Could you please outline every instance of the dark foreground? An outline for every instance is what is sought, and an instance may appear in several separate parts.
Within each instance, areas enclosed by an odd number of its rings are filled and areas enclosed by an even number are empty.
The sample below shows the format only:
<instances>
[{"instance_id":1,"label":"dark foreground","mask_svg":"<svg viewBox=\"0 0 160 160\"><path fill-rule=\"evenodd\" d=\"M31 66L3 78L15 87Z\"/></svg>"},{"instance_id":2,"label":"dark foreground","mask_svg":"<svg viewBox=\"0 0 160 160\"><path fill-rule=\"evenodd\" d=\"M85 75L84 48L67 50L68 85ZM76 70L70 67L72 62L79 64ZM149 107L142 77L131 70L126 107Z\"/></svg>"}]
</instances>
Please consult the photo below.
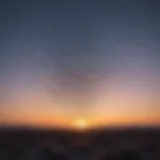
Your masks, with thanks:
<instances>
[{"instance_id":1,"label":"dark foreground","mask_svg":"<svg viewBox=\"0 0 160 160\"><path fill-rule=\"evenodd\" d=\"M46 130L12 129L0 129L0 160L160 160L160 128L143 128L135 129L111 129L83 132L64 131L50 130Z\"/></svg>"}]
</instances>

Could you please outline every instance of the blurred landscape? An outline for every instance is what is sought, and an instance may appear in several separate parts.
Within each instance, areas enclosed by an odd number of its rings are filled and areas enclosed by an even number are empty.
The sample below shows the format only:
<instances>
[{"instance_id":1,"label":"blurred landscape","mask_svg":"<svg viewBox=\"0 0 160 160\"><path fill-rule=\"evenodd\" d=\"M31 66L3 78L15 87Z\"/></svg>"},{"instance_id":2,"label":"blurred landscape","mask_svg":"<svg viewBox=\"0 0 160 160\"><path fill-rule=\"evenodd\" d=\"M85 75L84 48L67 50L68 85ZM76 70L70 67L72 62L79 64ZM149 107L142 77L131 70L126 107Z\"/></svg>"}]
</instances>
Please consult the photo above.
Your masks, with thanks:
<instances>
[{"instance_id":1,"label":"blurred landscape","mask_svg":"<svg viewBox=\"0 0 160 160\"><path fill-rule=\"evenodd\" d=\"M99 129L79 131L69 130L46 129L44 130L40 129L18 128L0 128L0 160L64 160L126 160L160 160L160 128L156 127L133 128L125 128Z\"/></svg>"},{"instance_id":2,"label":"blurred landscape","mask_svg":"<svg viewBox=\"0 0 160 160\"><path fill-rule=\"evenodd\" d=\"M71 0L64 1L48 0L1 0L0 3L0 160L160 160L160 53L160 2L152 0L109 0L100 1L98 0L83 0L79 1Z\"/></svg>"}]
</instances>

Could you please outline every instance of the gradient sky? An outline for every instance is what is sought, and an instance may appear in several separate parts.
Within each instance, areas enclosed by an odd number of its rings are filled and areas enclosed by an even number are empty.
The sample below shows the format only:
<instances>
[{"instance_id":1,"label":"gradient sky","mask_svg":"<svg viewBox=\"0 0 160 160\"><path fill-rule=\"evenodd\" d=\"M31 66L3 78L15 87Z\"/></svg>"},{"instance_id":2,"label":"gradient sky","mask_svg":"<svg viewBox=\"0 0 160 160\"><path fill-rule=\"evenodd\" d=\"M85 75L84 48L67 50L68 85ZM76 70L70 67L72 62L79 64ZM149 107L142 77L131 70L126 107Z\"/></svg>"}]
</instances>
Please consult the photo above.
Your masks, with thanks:
<instances>
[{"instance_id":1,"label":"gradient sky","mask_svg":"<svg viewBox=\"0 0 160 160\"><path fill-rule=\"evenodd\" d=\"M123 0L110 0L96 1L92 0L84 1L74 1L32 0L22 1L24 0L6 0L1 2L0 7L0 93L0 120L1 124L40 125L58 126L71 125L73 121L79 117L84 117L90 125L148 124L159 124L160 120L160 67L159 63L160 59L160 5L153 0L135 0L131 1Z\"/></svg>"}]
</instances>

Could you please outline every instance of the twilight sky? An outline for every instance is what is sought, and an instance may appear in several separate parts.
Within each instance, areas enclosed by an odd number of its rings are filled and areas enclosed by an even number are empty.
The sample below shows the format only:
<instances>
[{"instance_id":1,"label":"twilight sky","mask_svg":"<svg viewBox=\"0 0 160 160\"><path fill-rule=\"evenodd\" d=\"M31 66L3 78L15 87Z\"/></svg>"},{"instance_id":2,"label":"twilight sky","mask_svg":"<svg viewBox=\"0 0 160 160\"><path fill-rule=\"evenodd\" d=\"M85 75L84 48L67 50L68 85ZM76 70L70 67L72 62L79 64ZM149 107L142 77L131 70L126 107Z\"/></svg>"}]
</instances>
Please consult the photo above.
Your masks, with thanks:
<instances>
[{"instance_id":1,"label":"twilight sky","mask_svg":"<svg viewBox=\"0 0 160 160\"><path fill-rule=\"evenodd\" d=\"M0 120L1 124L39 125L52 126L56 125L61 126L66 126L71 125L74 120L80 117L85 118L90 125L103 125L160 124L160 63L160 5L153 0L136 0L132 1L126 0L110 0L96 1L92 0L84 1L74 1L32 0L25 1L23 0L6 0L0 2L0 90Z\"/></svg>"}]
</instances>

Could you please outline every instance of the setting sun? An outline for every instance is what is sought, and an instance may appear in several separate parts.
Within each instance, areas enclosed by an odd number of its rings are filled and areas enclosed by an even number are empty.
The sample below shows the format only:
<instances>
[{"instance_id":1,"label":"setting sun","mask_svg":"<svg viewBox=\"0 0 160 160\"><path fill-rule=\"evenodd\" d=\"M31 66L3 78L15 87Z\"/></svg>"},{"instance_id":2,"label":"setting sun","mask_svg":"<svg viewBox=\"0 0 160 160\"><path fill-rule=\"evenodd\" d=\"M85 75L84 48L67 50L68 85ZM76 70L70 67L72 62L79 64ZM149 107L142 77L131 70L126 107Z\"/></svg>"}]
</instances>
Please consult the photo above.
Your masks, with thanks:
<instances>
[{"instance_id":1,"label":"setting sun","mask_svg":"<svg viewBox=\"0 0 160 160\"><path fill-rule=\"evenodd\" d=\"M83 130L87 128L88 126L88 124L86 120L84 119L78 119L77 121L76 119L74 126L78 129Z\"/></svg>"}]
</instances>

